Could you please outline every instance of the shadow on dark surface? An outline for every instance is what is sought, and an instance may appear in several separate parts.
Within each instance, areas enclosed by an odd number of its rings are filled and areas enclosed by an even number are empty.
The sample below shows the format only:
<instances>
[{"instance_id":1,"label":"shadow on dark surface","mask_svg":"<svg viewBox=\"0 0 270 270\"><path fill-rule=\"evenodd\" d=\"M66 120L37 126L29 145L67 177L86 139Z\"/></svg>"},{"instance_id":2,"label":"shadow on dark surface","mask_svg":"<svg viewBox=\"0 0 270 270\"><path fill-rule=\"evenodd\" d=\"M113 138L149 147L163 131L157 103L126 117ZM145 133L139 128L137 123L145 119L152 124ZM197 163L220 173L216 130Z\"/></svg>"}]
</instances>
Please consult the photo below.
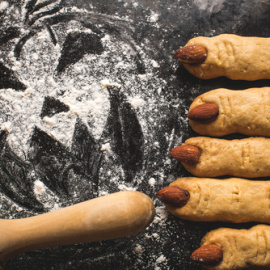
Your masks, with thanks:
<instances>
[{"instance_id":1,"label":"shadow on dark surface","mask_svg":"<svg viewBox=\"0 0 270 270\"><path fill-rule=\"evenodd\" d=\"M180 62L175 74L179 83L180 88L181 87L183 83L185 86L189 85L190 87L194 87L198 86L199 90L203 91L201 92L206 92L214 89L223 88L234 90L242 90L250 88L266 87L270 87L270 80L245 81L241 80L231 80L225 77L221 77L213 79L207 80L198 79L188 72Z\"/></svg>"}]
</instances>

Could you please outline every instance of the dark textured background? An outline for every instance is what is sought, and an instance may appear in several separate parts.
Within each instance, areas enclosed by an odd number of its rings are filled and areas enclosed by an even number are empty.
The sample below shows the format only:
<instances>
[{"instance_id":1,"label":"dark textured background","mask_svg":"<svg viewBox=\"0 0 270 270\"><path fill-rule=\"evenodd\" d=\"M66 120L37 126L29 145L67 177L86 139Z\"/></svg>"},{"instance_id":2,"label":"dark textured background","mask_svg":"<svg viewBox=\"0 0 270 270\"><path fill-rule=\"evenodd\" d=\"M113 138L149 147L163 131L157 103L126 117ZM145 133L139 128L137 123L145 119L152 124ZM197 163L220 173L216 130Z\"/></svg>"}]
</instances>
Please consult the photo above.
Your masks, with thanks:
<instances>
[{"instance_id":1,"label":"dark textured background","mask_svg":"<svg viewBox=\"0 0 270 270\"><path fill-rule=\"evenodd\" d=\"M150 58L156 60L160 66L154 75L165 80L166 84L157 100L156 110L142 115L152 134L145 134L135 110L133 110L127 100L128 96L132 94L132 88L120 92L109 89L110 109L105 127L100 140L96 141L81 121L77 119L71 148L69 149L51 137L39 127L34 128L30 143L31 147L26 159L19 158L6 142L8 132L0 131L0 191L12 202L3 206L2 218L13 217L22 217L45 212L43 205L35 198L31 171L34 169L39 178L50 190L60 198L63 206L86 200L97 196L100 185L108 180L99 169L114 166L120 166L124 173L119 181L130 183L138 190L148 194L154 201L157 207L163 205L155 198L155 193L178 177L190 175L176 161L166 164L169 148L196 134L192 132L186 121L186 112L191 102L196 96L209 90L221 87L232 89L241 89L258 86L270 86L269 81L246 82L240 81L231 81L225 78L203 81L195 78L186 72L183 68L173 57L173 51L182 46L191 38L198 35L209 36L228 33L250 36L259 36L268 37L270 33L270 5L265 1L218 1L212 8L210 3L201 10L192 0L184 1L172 0L154 1L144 0L130 1L68 0L61 3L62 7L75 7L89 11L80 14L72 12L57 14L61 6L57 6L47 14L43 14L37 1L27 1L27 7L23 1L8 0L10 6L26 7L24 27L27 31L22 34L17 14L11 17L9 27L3 28L1 24L7 26L5 14L0 13L0 50L13 50L15 56L19 59L25 43L46 27L51 34L51 41L56 44L57 40L52 31L52 25L55 29L62 24L71 20L79 21L85 27L91 29L92 35L68 33L63 44L56 74L60 74L87 54L101 54L104 50L99 40L104 34L108 34L126 42L134 48L136 65L135 74L145 74L145 68L140 53L136 48L147 38L150 42L147 47L140 47ZM23 269L35 270L66 269L171 269L192 270L201 268L190 261L189 256L199 245L201 239L207 231L223 226L242 228L249 228L252 224L201 223L182 221L170 215L164 224L154 223L144 232L138 235L122 239L97 243L88 243L67 247L59 247L29 252L11 259L6 266L6 270ZM0 91L4 92L6 88L11 88L15 91L25 91L26 87L6 64L5 59L0 59ZM55 98L47 96L40 111L40 117L50 116L70 109ZM104 160L100 147L105 142L110 142L115 157L110 160ZM148 185L148 180L153 177L158 180L156 172L161 170L164 177L156 182L154 188ZM148 19L152 12L159 14L157 22L153 24ZM71 192L74 188L82 190L79 197L72 197ZM11 203L20 205L26 211L16 212ZM155 118L159 125L150 127L149 116ZM139 255L134 251L138 243L144 251ZM106 184L111 192L117 191L117 186ZM157 152L153 145L158 140L160 147ZM162 255L167 258L162 262L156 261ZM157 89L146 89L153 95ZM118 18L128 18L128 22L122 21ZM168 135L173 138L169 143ZM212 1L200 1L205 4Z\"/></svg>"}]
</instances>

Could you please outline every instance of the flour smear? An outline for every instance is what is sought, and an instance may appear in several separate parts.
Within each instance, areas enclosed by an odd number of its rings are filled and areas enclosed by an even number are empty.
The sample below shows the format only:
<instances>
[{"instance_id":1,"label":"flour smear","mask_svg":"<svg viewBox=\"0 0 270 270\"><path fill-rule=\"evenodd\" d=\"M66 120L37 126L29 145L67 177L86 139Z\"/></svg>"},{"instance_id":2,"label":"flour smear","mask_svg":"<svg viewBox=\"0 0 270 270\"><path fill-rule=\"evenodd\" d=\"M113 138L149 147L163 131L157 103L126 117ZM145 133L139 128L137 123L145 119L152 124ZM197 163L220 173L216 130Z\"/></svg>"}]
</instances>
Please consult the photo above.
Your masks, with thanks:
<instances>
[{"instance_id":1,"label":"flour smear","mask_svg":"<svg viewBox=\"0 0 270 270\"><path fill-rule=\"evenodd\" d=\"M10 40L6 49L0 51L0 58L4 60L5 66L14 71L15 76L26 86L26 91L16 91L12 88L0 90L0 128L8 133L7 142L16 155L27 162L31 138L34 128L37 127L65 146L70 150L76 121L80 119L93 135L96 140L100 138L105 126L110 107L108 87L112 86L123 92L132 108L135 112L141 126L146 145L153 140L151 133L153 126L157 125L160 115L157 110L161 103L167 104L161 95L162 89L167 88L167 83L158 76L160 65L156 60L151 58L146 52L151 49L146 41L139 44L133 41L118 39L107 33L100 39L104 50L101 54L86 54L77 62L68 66L60 75L56 71L61 55L62 47L69 33L94 33L76 20L71 20L51 26L58 44L53 44L51 35L47 28L43 27L24 44L19 59L14 55L13 50L18 39ZM36 179L34 183L34 192L37 198L49 212L61 207L58 197L49 190L40 180ZM0 11L5 12L5 18L16 18L15 26L21 29L21 33L27 33L22 14L26 15L26 10L9 4L4 0L0 5ZM46 97L54 98L67 106L67 111L41 117L42 109ZM167 215L164 208L158 208L154 224L158 223L161 228L166 226ZM154 190L156 185L163 181L162 168L159 175L155 178L151 177L145 180L150 189ZM157 269L162 265L166 265L166 257L161 254L151 254ZM110 181L118 184L118 190L135 190L138 188L131 184L117 183L117 179ZM158 14L151 12L148 19L152 26L158 28ZM111 150L110 141L103 144L100 150L105 155L110 156ZM136 245L134 252L140 257L144 249L143 242ZM145 70L142 74L138 72L138 55ZM160 240L158 233L146 235L151 239ZM72 12L88 12L75 7L68 10ZM109 194L110 190L100 189L99 194L104 195ZM127 25L132 25L132 21L123 18ZM160 144L156 141L153 146L158 149ZM9 28L9 23L7 19L4 27ZM43 9L48 10L53 5L49 5ZM65 8L58 13L66 13ZM138 260L138 267L142 264ZM22 211L18 206L17 211ZM110 171L106 174L110 177ZM119 19L116 15L115 20Z\"/></svg>"}]
</instances>

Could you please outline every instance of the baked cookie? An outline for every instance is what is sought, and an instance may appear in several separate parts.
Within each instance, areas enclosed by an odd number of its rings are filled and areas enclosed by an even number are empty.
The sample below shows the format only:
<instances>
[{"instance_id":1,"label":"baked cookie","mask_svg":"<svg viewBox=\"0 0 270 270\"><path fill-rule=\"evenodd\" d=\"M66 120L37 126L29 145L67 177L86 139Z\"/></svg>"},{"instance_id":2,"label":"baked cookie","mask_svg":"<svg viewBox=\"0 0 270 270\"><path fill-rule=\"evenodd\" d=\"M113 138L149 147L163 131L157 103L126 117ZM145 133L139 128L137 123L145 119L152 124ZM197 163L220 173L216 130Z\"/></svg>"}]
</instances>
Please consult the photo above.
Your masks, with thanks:
<instances>
[{"instance_id":1,"label":"baked cookie","mask_svg":"<svg viewBox=\"0 0 270 270\"><path fill-rule=\"evenodd\" d=\"M193 75L201 79L210 79L222 76L228 77L233 80L245 80L252 81L262 79L270 79L270 53L269 49L270 45L270 38L254 37L245 37L232 34L224 34L212 37L205 37L201 36L193 38L183 47L179 49L175 52L175 56L179 61L183 62L184 67Z\"/></svg>"},{"instance_id":2,"label":"baked cookie","mask_svg":"<svg viewBox=\"0 0 270 270\"><path fill-rule=\"evenodd\" d=\"M265 177L270 176L270 138L258 137L252 137L243 139L229 140L206 137L195 137L187 140L180 146L173 148L170 152L171 156L182 163L182 164L189 172L198 177L214 177L228 175L238 177L248 178Z\"/></svg>"},{"instance_id":3,"label":"baked cookie","mask_svg":"<svg viewBox=\"0 0 270 270\"><path fill-rule=\"evenodd\" d=\"M270 223L270 203L269 199L270 189L270 181L254 181L236 178L222 179L187 177L178 179L163 189L157 192L157 197L166 204L167 209L175 216L183 219L195 221L218 221L238 223L253 222Z\"/></svg>"},{"instance_id":4,"label":"baked cookie","mask_svg":"<svg viewBox=\"0 0 270 270\"><path fill-rule=\"evenodd\" d=\"M230 270L251 269L255 270L262 269L270 269L270 226L264 225L257 225L248 230L244 229L238 230L239 229L222 228L209 232L202 240L201 247L192 253L191 258L192 259L203 264L203 269L222 270Z\"/></svg>"},{"instance_id":5,"label":"baked cookie","mask_svg":"<svg viewBox=\"0 0 270 270\"><path fill-rule=\"evenodd\" d=\"M190 124L193 130L202 135L214 136L218 137L234 133L239 133L251 136L261 136L270 137L270 87L264 87L262 88L252 88L245 90L230 90L222 88L207 92L197 97L190 106L188 116Z\"/></svg>"}]
</instances>

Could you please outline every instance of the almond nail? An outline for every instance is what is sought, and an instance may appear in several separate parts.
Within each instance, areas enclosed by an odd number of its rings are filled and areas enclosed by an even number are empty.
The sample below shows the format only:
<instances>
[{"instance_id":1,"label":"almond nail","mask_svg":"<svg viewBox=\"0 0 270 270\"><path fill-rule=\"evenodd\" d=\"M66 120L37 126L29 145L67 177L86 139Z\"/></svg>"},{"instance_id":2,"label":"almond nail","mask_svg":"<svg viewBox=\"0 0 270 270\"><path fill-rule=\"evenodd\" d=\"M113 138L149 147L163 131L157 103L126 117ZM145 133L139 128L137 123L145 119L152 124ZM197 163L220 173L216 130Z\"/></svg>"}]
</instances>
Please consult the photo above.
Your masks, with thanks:
<instances>
[{"instance_id":1,"label":"almond nail","mask_svg":"<svg viewBox=\"0 0 270 270\"><path fill-rule=\"evenodd\" d=\"M197 163L200 157L201 153L200 149L198 147L191 145L182 145L174 148L170 151L170 155L175 159L181 162L184 162L189 164L193 164Z\"/></svg>"},{"instance_id":2,"label":"almond nail","mask_svg":"<svg viewBox=\"0 0 270 270\"><path fill-rule=\"evenodd\" d=\"M176 186L170 186L162 189L157 192L156 195L160 201L161 200L163 203L176 207L183 207L188 201L190 197L189 192L186 190Z\"/></svg>"},{"instance_id":3,"label":"almond nail","mask_svg":"<svg viewBox=\"0 0 270 270\"><path fill-rule=\"evenodd\" d=\"M187 116L191 120L203 123L207 123L211 122L215 120L219 114L219 107L217 104L211 103L206 103L197 106L190 110Z\"/></svg>"},{"instance_id":4,"label":"almond nail","mask_svg":"<svg viewBox=\"0 0 270 270\"><path fill-rule=\"evenodd\" d=\"M197 262L208 265L213 265L219 263L223 258L223 253L222 248L218 245L214 244L210 244L208 245L204 245L202 246L198 249L193 252L190 258L194 261Z\"/></svg>"},{"instance_id":5,"label":"almond nail","mask_svg":"<svg viewBox=\"0 0 270 270\"><path fill-rule=\"evenodd\" d=\"M198 45L193 45L191 46L185 46L175 51L174 55L176 58L178 60L184 63L191 64L198 64L203 63L207 56L207 51L205 47Z\"/></svg>"}]
</instances>

